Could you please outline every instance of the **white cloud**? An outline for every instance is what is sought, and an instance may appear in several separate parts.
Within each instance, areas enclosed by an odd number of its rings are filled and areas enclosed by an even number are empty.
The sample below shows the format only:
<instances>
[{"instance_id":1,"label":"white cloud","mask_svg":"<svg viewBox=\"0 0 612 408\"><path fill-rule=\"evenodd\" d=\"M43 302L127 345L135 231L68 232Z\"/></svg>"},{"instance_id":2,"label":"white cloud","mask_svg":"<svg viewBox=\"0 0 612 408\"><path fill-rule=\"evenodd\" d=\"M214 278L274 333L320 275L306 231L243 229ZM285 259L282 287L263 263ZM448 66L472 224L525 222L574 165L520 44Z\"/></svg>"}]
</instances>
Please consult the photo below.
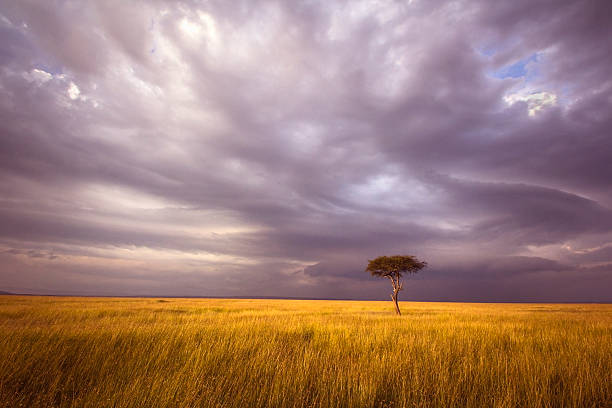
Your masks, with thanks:
<instances>
[{"instance_id":1,"label":"white cloud","mask_svg":"<svg viewBox=\"0 0 612 408\"><path fill-rule=\"evenodd\" d=\"M53 75L43 70L38 69L34 69L29 72L25 72L23 73L23 77L27 80L31 82L35 82L39 84L45 83L53 78Z\"/></svg>"},{"instance_id":2,"label":"white cloud","mask_svg":"<svg viewBox=\"0 0 612 408\"><path fill-rule=\"evenodd\" d=\"M198 38L201 33L203 28L201 25L194 22L184 17L180 22L179 27L184 34L189 37L194 38Z\"/></svg>"},{"instance_id":3,"label":"white cloud","mask_svg":"<svg viewBox=\"0 0 612 408\"><path fill-rule=\"evenodd\" d=\"M549 92L538 92L536 93L531 93L527 94L523 93L516 93L504 96L504 100L508 105L512 105L517 102L526 102L527 104L529 116L533 116L548 106L554 106L557 102L557 95Z\"/></svg>"},{"instance_id":4,"label":"white cloud","mask_svg":"<svg viewBox=\"0 0 612 408\"><path fill-rule=\"evenodd\" d=\"M74 100L79 98L81 93L79 88L78 87L74 82L70 82L69 89L68 87L67 93L70 98L70 99Z\"/></svg>"}]
</instances>

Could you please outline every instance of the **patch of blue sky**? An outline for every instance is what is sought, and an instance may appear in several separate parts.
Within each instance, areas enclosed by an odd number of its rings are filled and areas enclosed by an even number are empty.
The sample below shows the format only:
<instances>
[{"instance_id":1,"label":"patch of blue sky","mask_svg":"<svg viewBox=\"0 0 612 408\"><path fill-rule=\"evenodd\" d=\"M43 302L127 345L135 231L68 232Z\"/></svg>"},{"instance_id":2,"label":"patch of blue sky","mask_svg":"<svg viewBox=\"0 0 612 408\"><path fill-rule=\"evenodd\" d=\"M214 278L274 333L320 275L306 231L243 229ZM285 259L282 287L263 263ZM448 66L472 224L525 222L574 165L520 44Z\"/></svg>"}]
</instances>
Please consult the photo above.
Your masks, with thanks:
<instances>
[{"instance_id":1,"label":"patch of blue sky","mask_svg":"<svg viewBox=\"0 0 612 408\"><path fill-rule=\"evenodd\" d=\"M528 69L528 64L534 62L538 62L539 57L538 53L533 53L533 54L514 63L492 72L492 76L499 79L527 77L531 75L535 74L535 70Z\"/></svg>"},{"instance_id":2,"label":"patch of blue sky","mask_svg":"<svg viewBox=\"0 0 612 408\"><path fill-rule=\"evenodd\" d=\"M46 61L40 61L34 66L38 69L46 72L52 75L60 75L64 73L64 70L62 66L58 64Z\"/></svg>"},{"instance_id":3,"label":"patch of blue sky","mask_svg":"<svg viewBox=\"0 0 612 408\"><path fill-rule=\"evenodd\" d=\"M478 48L476 49L480 54L485 56L487 57L491 57L497 53L497 49L493 47L485 47L481 48Z\"/></svg>"}]
</instances>

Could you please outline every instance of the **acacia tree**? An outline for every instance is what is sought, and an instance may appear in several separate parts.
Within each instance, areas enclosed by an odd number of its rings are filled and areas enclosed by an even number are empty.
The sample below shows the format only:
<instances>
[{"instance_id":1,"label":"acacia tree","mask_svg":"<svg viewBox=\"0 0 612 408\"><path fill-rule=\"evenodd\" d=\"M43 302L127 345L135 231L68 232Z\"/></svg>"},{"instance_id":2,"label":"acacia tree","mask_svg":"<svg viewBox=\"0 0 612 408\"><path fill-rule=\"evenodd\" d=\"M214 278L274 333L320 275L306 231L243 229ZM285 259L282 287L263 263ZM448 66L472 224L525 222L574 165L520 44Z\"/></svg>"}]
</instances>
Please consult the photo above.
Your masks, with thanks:
<instances>
[{"instance_id":1,"label":"acacia tree","mask_svg":"<svg viewBox=\"0 0 612 408\"><path fill-rule=\"evenodd\" d=\"M391 297L394 303L396 312L399 316L401 313L398 304L398 292L403 289L402 275L406 273L416 273L428 265L423 261L419 261L416 257L408 255L404 256L398 255L394 256L381 256L369 261L366 271L370 272L372 276L386 277L390 279L393 287L393 291Z\"/></svg>"}]
</instances>

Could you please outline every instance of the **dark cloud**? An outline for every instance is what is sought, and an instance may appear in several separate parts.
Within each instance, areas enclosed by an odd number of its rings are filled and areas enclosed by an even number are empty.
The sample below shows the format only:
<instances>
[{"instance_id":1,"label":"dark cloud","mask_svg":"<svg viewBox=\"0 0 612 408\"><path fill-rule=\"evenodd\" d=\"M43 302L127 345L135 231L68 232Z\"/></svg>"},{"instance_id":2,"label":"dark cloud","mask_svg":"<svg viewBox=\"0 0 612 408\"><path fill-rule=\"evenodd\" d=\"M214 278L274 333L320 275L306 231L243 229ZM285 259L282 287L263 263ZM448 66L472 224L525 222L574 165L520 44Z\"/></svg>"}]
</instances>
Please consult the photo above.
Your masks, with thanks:
<instances>
[{"instance_id":1,"label":"dark cloud","mask_svg":"<svg viewBox=\"0 0 612 408\"><path fill-rule=\"evenodd\" d=\"M430 268L412 279L406 295L421 300L612 300L601 288L610 278L612 231L612 143L608 142L612 125L612 20L609 2L513 1L494 8L482 1L442 2L232 2L106 2L94 5L68 1L0 1L0 283L12 291L58 293L310 296L314 297L385 298L385 284L364 273L367 260L382 254L411 253L427 260Z\"/></svg>"},{"instance_id":2,"label":"dark cloud","mask_svg":"<svg viewBox=\"0 0 612 408\"><path fill-rule=\"evenodd\" d=\"M612 230L612 211L592 200L566 192L538 186L519 184L471 182L438 178L448 190L451 204L462 203L461 207L453 212L467 216L478 214L473 225L474 238L487 241L498 240L516 247L522 245L540 245L558 243L586 233L604 233Z\"/></svg>"}]
</instances>

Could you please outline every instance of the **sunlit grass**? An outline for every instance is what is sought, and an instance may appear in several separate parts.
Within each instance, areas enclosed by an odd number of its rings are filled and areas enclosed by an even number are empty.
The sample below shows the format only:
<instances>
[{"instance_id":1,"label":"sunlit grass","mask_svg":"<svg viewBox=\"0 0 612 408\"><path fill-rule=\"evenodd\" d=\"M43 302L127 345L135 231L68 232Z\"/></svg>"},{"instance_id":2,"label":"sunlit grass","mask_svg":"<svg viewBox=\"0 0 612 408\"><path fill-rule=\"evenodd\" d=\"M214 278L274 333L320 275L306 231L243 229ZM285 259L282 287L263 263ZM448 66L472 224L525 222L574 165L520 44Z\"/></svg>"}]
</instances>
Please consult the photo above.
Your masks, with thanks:
<instances>
[{"instance_id":1,"label":"sunlit grass","mask_svg":"<svg viewBox=\"0 0 612 408\"><path fill-rule=\"evenodd\" d=\"M392 302L270 300L78 298L0 296L0 407L304 407L308 406L361 407L562 407L612 407L612 305L401 303L403 317L394 316Z\"/></svg>"}]
</instances>

